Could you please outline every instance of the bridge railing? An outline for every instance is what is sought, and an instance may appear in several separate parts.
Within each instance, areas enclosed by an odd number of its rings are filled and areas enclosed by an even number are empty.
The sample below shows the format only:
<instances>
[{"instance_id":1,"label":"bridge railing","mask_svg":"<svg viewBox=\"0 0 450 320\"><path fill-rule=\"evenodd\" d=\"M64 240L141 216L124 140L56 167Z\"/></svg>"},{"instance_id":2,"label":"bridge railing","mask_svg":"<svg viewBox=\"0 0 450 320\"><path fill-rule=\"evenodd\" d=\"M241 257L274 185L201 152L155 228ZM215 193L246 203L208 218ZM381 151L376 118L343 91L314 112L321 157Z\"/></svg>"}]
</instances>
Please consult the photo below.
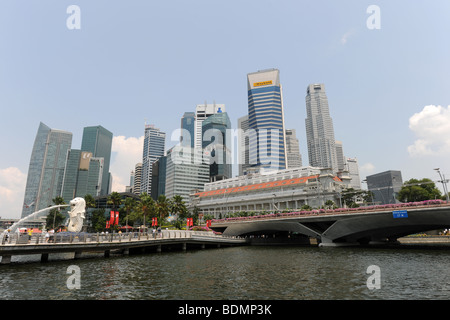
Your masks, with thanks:
<instances>
[{"instance_id":1,"label":"bridge railing","mask_svg":"<svg viewBox=\"0 0 450 320\"><path fill-rule=\"evenodd\" d=\"M214 239L225 238L231 238L229 237L215 234L211 232L184 230L161 230L161 232L140 232L118 233L79 233L63 232L51 234L47 237L45 233L31 235L14 233L0 237L0 245L20 245L29 244L33 245L42 244L55 244L78 243L95 243L118 242L167 239L188 239L194 237L206 237Z\"/></svg>"},{"instance_id":2,"label":"bridge railing","mask_svg":"<svg viewBox=\"0 0 450 320\"><path fill-rule=\"evenodd\" d=\"M393 210L412 208L429 207L449 206L450 204L445 201L438 199L434 200L429 200L418 202L401 203L397 204L377 205L364 207L352 208L324 209L306 211L284 212L280 212L268 214L243 217L237 217L218 219L213 219L211 223L238 222L246 221L250 220L253 221L285 217L311 216L324 215L346 214L370 212Z\"/></svg>"}]
</instances>

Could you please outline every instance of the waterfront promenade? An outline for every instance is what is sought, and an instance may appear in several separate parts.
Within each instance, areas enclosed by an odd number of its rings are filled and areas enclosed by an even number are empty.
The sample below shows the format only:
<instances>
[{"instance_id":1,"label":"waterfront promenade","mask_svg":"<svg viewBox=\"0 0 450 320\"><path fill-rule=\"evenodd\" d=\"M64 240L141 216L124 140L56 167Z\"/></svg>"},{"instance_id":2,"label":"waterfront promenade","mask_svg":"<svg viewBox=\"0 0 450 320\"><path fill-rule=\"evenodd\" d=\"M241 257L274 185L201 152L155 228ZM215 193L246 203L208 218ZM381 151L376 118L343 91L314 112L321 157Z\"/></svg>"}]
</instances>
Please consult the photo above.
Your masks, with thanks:
<instances>
[{"instance_id":1,"label":"waterfront promenade","mask_svg":"<svg viewBox=\"0 0 450 320\"><path fill-rule=\"evenodd\" d=\"M246 240L238 237L233 237L218 235L211 232L176 230L164 230L159 233L138 233L140 232L103 234L97 233L73 233L67 232L57 233L47 242L45 236L39 235L32 236L30 240L28 235L13 234L7 238L1 238L0 251L1 260L0 264L9 264L13 255L25 255L40 254L42 263L48 261L49 254L73 252L75 259L80 258L84 252L103 252L105 257L109 257L110 253L113 251L126 255L132 252L143 252L152 250L158 252L165 250L185 250L193 248L199 248L241 245L246 243Z\"/></svg>"}]
</instances>

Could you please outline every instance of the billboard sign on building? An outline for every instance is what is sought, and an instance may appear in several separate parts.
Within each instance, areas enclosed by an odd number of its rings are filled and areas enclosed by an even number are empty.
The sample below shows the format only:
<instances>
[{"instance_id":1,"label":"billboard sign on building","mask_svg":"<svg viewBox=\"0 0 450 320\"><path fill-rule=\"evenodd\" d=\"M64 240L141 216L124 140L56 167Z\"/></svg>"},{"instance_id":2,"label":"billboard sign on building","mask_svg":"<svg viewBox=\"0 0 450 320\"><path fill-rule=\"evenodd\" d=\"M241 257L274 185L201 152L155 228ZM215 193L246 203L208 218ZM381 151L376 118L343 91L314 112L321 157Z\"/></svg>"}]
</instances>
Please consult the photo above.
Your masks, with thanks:
<instances>
[{"instance_id":1,"label":"billboard sign on building","mask_svg":"<svg viewBox=\"0 0 450 320\"><path fill-rule=\"evenodd\" d=\"M82 152L81 152L79 168L79 170L88 171L89 169L90 160L92 156L92 154L93 153L84 151Z\"/></svg>"}]
</instances>

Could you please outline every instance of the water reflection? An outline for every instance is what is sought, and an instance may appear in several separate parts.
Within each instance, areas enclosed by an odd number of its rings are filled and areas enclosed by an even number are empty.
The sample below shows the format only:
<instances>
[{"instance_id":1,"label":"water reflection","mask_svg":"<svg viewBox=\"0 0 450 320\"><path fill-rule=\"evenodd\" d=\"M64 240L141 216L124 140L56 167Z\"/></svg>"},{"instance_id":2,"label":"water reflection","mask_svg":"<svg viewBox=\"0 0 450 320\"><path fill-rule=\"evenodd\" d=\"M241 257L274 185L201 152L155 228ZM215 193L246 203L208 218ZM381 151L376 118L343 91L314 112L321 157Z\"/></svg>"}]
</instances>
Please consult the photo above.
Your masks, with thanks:
<instances>
[{"instance_id":1,"label":"water reflection","mask_svg":"<svg viewBox=\"0 0 450 320\"><path fill-rule=\"evenodd\" d=\"M202 300L223 299L260 299L289 300L314 299L450 299L450 271L447 267L450 251L446 250L392 249L292 247L234 247L193 251L144 254L125 257L113 255L109 258L91 257L75 260L57 257L47 263L16 263L0 266L0 296L4 299L155 299L161 300L186 299ZM379 265L381 272L381 290L369 290L365 284L369 276L366 272L369 265ZM66 283L69 276L66 272L68 266L77 264L81 271L81 290L68 290Z\"/></svg>"}]
</instances>

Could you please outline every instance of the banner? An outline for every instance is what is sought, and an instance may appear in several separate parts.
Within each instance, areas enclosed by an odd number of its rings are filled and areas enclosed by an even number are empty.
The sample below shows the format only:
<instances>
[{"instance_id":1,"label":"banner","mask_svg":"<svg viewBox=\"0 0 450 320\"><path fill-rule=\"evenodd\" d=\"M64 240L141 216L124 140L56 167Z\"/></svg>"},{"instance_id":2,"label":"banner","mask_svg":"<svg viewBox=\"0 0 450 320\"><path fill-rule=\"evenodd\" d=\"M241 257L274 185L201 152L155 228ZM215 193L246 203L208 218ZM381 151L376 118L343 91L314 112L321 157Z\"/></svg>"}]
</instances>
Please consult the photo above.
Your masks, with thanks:
<instances>
[{"instance_id":1,"label":"banner","mask_svg":"<svg viewBox=\"0 0 450 320\"><path fill-rule=\"evenodd\" d=\"M193 226L193 218L187 218L187 224L188 228L189 226Z\"/></svg>"},{"instance_id":2,"label":"banner","mask_svg":"<svg viewBox=\"0 0 450 320\"><path fill-rule=\"evenodd\" d=\"M106 227L107 229L110 228L110 221L106 221Z\"/></svg>"},{"instance_id":3,"label":"banner","mask_svg":"<svg viewBox=\"0 0 450 320\"><path fill-rule=\"evenodd\" d=\"M211 225L211 220L207 220L206 222L206 226L209 228Z\"/></svg>"},{"instance_id":4,"label":"banner","mask_svg":"<svg viewBox=\"0 0 450 320\"><path fill-rule=\"evenodd\" d=\"M158 224L157 218L155 217L153 217L152 220L152 226L157 226Z\"/></svg>"},{"instance_id":5,"label":"banner","mask_svg":"<svg viewBox=\"0 0 450 320\"><path fill-rule=\"evenodd\" d=\"M115 222L116 225L119 225L119 213L120 212L116 211Z\"/></svg>"},{"instance_id":6,"label":"banner","mask_svg":"<svg viewBox=\"0 0 450 320\"><path fill-rule=\"evenodd\" d=\"M115 213L114 211L110 211L110 218L109 225L112 227L114 225Z\"/></svg>"}]
</instances>

